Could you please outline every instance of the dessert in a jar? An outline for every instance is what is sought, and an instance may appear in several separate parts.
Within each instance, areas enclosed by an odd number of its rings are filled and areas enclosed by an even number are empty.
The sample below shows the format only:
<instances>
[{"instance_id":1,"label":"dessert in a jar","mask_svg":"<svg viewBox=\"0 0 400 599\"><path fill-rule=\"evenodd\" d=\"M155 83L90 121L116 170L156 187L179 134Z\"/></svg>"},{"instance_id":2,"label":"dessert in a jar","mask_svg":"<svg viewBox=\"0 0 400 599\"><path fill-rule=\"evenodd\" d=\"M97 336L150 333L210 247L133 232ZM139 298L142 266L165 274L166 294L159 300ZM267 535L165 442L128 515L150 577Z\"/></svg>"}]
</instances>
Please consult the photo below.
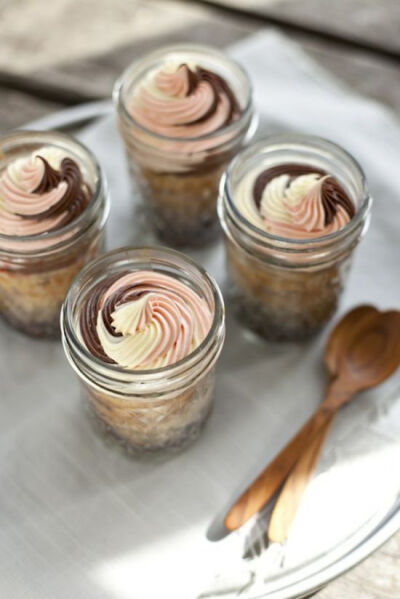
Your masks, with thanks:
<instances>
[{"instance_id":1,"label":"dessert in a jar","mask_svg":"<svg viewBox=\"0 0 400 599\"><path fill-rule=\"evenodd\" d=\"M32 336L59 336L59 317L61 306L71 282L82 267L99 253L102 247L103 231L108 212L108 204L103 176L95 158L84 146L67 136L54 132L20 131L0 139L0 314L15 327Z\"/></svg>"},{"instance_id":2,"label":"dessert in a jar","mask_svg":"<svg viewBox=\"0 0 400 599\"><path fill-rule=\"evenodd\" d=\"M216 208L220 178L229 161L252 134L255 126L250 83L241 67L222 53L211 48L193 45L178 45L162 48L141 58L128 67L116 84L114 94L120 132L124 142L130 172L141 193L150 220L159 237L169 245L180 246L199 246L215 238L219 230Z\"/></svg>"},{"instance_id":3,"label":"dessert in a jar","mask_svg":"<svg viewBox=\"0 0 400 599\"><path fill-rule=\"evenodd\" d=\"M224 231L228 277L228 293L232 307L240 320L250 328L270 340L302 340L311 337L329 320L335 311L349 271L353 252L368 227L371 202L363 172L353 157L340 147L326 140L311 136L284 135L271 137L246 149L234 159L223 178L219 203L219 216Z\"/></svg>"},{"instance_id":4,"label":"dessert in a jar","mask_svg":"<svg viewBox=\"0 0 400 599\"><path fill-rule=\"evenodd\" d=\"M101 428L128 449L138 453L149 453L185 446L198 436L210 412L214 393L216 363L224 341L224 308L221 294L215 282L204 270L182 254L162 248L133 248L113 251L94 261L81 272L73 283L63 306L61 320L63 343L67 358L81 380L86 398Z\"/></svg>"}]
</instances>

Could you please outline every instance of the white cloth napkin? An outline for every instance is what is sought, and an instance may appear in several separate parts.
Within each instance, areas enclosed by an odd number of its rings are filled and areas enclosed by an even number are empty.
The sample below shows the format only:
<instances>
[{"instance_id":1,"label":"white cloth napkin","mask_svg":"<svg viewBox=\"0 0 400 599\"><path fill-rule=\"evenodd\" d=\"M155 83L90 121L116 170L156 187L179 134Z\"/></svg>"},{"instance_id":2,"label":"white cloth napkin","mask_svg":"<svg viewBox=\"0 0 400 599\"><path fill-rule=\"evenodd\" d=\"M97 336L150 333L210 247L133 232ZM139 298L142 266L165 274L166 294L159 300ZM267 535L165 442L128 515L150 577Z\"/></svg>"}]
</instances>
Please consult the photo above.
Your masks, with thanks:
<instances>
[{"instance_id":1,"label":"white cloth napkin","mask_svg":"<svg viewBox=\"0 0 400 599\"><path fill-rule=\"evenodd\" d=\"M247 588L241 596L249 598L284 587L287 569L275 580L264 583L263 563L249 565L240 561L244 540L235 534L215 544L205 537L219 534L222 511L250 479L270 459L304 421L321 399L324 381L320 355L325 335L303 347L295 344L270 345L241 329L230 316L228 305L227 340L220 362L215 408L204 434L192 448L168 461L144 462L130 460L105 444L89 426L80 402L78 385L59 345L27 339L5 326L1 325L0 396L0 597L16 599L158 599L162 597L193 599L207 593ZM361 302L371 302L383 308L399 306L399 265L399 203L400 126L389 110L348 90L312 62L297 46L275 33L260 33L234 46L230 53L244 65L253 81L256 105L261 115L261 132L295 130L324 136L341 144L362 163L375 201L370 231L359 247L343 301L342 310ZM400 412L396 396L397 382L392 381L349 407L338 419L320 465L319 474L307 493L288 544L285 568L296 568L311 559L311 571L337 558L372 528L399 490ZM109 232L109 247L152 241L134 210L136 192L130 190L121 145L111 116L86 129L80 138L95 151L108 176L112 204ZM222 246L193 253L224 285ZM298 578L306 577L305 570L299 570Z\"/></svg>"}]
</instances>

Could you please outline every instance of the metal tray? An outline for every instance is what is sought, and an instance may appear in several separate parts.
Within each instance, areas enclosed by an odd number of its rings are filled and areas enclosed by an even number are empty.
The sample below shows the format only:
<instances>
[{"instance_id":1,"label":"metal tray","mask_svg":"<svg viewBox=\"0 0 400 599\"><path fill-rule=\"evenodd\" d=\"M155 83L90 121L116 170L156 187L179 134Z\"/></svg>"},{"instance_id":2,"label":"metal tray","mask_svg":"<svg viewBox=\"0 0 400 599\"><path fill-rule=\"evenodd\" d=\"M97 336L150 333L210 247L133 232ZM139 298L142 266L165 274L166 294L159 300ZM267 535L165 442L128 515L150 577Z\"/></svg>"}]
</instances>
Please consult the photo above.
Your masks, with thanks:
<instances>
[{"instance_id":1,"label":"metal tray","mask_svg":"<svg viewBox=\"0 0 400 599\"><path fill-rule=\"evenodd\" d=\"M58 344L30 340L1 324L0 331L1 362L4 370L2 404L7 406L1 419L3 441L0 487L7 490L0 516L0 549L6 574L4 596L22 597L24 585L29 584L31 598L53 595L60 599L73 596L88 599L152 599L164 596L186 599L226 597L289 599L309 595L365 558L400 528L400 482L397 470L400 458L400 394L399 377L364 395L339 415L323 453L316 476L308 490L284 552L284 563L273 564L267 551L251 562L243 561L244 532L224 537L221 518L227 506L308 417L320 400L325 381L320 357L326 334L307 345L269 345L243 330L228 314L227 341L221 358L214 411L201 439L185 452L167 460L133 461L105 443L91 425L80 402L78 386ZM31 124L33 128L64 128L101 116L78 136L95 151L108 177L112 204L108 233L109 247L153 242L137 204L137 193L129 184L121 146L114 127L110 104L105 102L63 111ZM191 253L224 285L223 251L220 243L211 248ZM358 297L353 291L360 283L355 268L345 297L344 308L351 306ZM360 247L360 262L367 262L370 251Z\"/></svg>"}]
</instances>

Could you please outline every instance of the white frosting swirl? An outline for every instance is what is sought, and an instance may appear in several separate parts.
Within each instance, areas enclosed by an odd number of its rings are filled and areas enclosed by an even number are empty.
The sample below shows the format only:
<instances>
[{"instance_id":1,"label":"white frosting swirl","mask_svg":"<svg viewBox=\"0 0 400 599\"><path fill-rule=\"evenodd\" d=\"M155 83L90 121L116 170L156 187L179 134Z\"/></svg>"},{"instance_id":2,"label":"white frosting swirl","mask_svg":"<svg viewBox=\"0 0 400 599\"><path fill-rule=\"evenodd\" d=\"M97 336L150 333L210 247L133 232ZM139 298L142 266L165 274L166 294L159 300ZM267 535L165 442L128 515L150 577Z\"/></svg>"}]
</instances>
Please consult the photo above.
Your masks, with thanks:
<instances>
[{"instance_id":1,"label":"white frosting swirl","mask_svg":"<svg viewBox=\"0 0 400 599\"><path fill-rule=\"evenodd\" d=\"M120 366L131 370L140 369L153 369L167 366L175 363L191 353L203 341L211 326L212 314L205 300L199 297L190 287L172 277L151 271L137 271L121 277L106 290L101 301L101 307L97 315L96 332L105 355ZM111 326L117 335L111 333L107 327L105 310L107 303L116 293L119 298L111 315Z\"/></svg>"},{"instance_id":2,"label":"white frosting swirl","mask_svg":"<svg viewBox=\"0 0 400 599\"><path fill-rule=\"evenodd\" d=\"M48 248L73 236L77 229L66 230L66 227L81 215L91 200L92 192L84 177L81 166L62 149L49 145L38 149L29 155L14 159L0 174L0 235L5 236L0 239L0 250L22 251L27 253ZM27 236L33 237L29 241L22 238Z\"/></svg>"},{"instance_id":3,"label":"white frosting swirl","mask_svg":"<svg viewBox=\"0 0 400 599\"><path fill-rule=\"evenodd\" d=\"M326 225L326 216L322 199L322 185L331 176L313 172L292 177L289 173L273 177L266 185L262 193L259 207L257 207L254 196L254 188L256 179L266 169L260 168L255 171L247 173L239 183L234 194L234 201L241 214L253 225L263 230L279 236L300 239L315 238L337 231L347 224L351 217L342 205L338 204L335 207L335 213L331 222Z\"/></svg>"},{"instance_id":4,"label":"white frosting swirl","mask_svg":"<svg viewBox=\"0 0 400 599\"><path fill-rule=\"evenodd\" d=\"M66 156L61 150L50 146L41 148L27 157L17 159L8 165L7 169L2 174L0 178L0 233L5 235L16 236L36 235L50 230L56 227L66 217L62 213L44 219L27 218L43 212L57 204L66 192L67 184L61 180L58 186L43 194L34 193L42 180L45 170L43 161L38 156L42 156L54 169L58 169L61 162Z\"/></svg>"},{"instance_id":5,"label":"white frosting swirl","mask_svg":"<svg viewBox=\"0 0 400 599\"><path fill-rule=\"evenodd\" d=\"M231 104L231 99L223 89L218 89L207 79L201 80L191 89L190 77L196 77L197 66L193 67L193 71L185 64L167 63L162 69L150 74L138 87L132 99L130 110L133 117L143 126L155 133L170 137L193 138L208 134L218 130L239 116L236 109Z\"/></svg>"},{"instance_id":6,"label":"white frosting swirl","mask_svg":"<svg viewBox=\"0 0 400 599\"><path fill-rule=\"evenodd\" d=\"M155 171L178 172L205 160L211 152L233 138L234 132L226 132L226 127L240 118L241 107L228 83L219 75L191 62L182 64L174 61L170 61L150 72L138 82L127 102L127 110L136 123L144 127L145 131L139 129L127 121L123 124L122 133L126 140L128 148L132 148L137 161ZM164 137L155 140L148 132ZM153 156L155 146L159 153ZM139 152L135 152L135 148L139 143Z\"/></svg>"}]
</instances>

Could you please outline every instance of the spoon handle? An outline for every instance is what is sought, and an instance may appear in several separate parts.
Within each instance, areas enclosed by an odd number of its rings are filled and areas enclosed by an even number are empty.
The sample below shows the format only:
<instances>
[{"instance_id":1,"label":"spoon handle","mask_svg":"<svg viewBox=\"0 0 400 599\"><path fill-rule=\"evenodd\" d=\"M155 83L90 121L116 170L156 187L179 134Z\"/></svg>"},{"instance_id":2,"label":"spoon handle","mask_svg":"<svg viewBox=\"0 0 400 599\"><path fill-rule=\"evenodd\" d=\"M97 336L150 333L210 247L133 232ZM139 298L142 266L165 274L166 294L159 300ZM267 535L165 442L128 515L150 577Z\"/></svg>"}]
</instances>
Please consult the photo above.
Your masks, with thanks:
<instances>
[{"instance_id":1,"label":"spoon handle","mask_svg":"<svg viewBox=\"0 0 400 599\"><path fill-rule=\"evenodd\" d=\"M256 513L265 506L284 481L295 464L301 454L303 449L309 444L311 438L319 428L322 422L325 422L324 409L322 405L273 460L250 485L247 489L239 498L230 509L224 520L225 525L228 530L233 531L241 527L246 522Z\"/></svg>"},{"instance_id":2,"label":"spoon handle","mask_svg":"<svg viewBox=\"0 0 400 599\"><path fill-rule=\"evenodd\" d=\"M285 482L273 510L269 524L268 531L268 537L271 542L282 543L286 540L290 528L302 499L305 490L315 470L322 447L327 436L336 413L336 411L323 413L323 420L321 420L319 429L316 431L308 445L301 455Z\"/></svg>"}]
</instances>

